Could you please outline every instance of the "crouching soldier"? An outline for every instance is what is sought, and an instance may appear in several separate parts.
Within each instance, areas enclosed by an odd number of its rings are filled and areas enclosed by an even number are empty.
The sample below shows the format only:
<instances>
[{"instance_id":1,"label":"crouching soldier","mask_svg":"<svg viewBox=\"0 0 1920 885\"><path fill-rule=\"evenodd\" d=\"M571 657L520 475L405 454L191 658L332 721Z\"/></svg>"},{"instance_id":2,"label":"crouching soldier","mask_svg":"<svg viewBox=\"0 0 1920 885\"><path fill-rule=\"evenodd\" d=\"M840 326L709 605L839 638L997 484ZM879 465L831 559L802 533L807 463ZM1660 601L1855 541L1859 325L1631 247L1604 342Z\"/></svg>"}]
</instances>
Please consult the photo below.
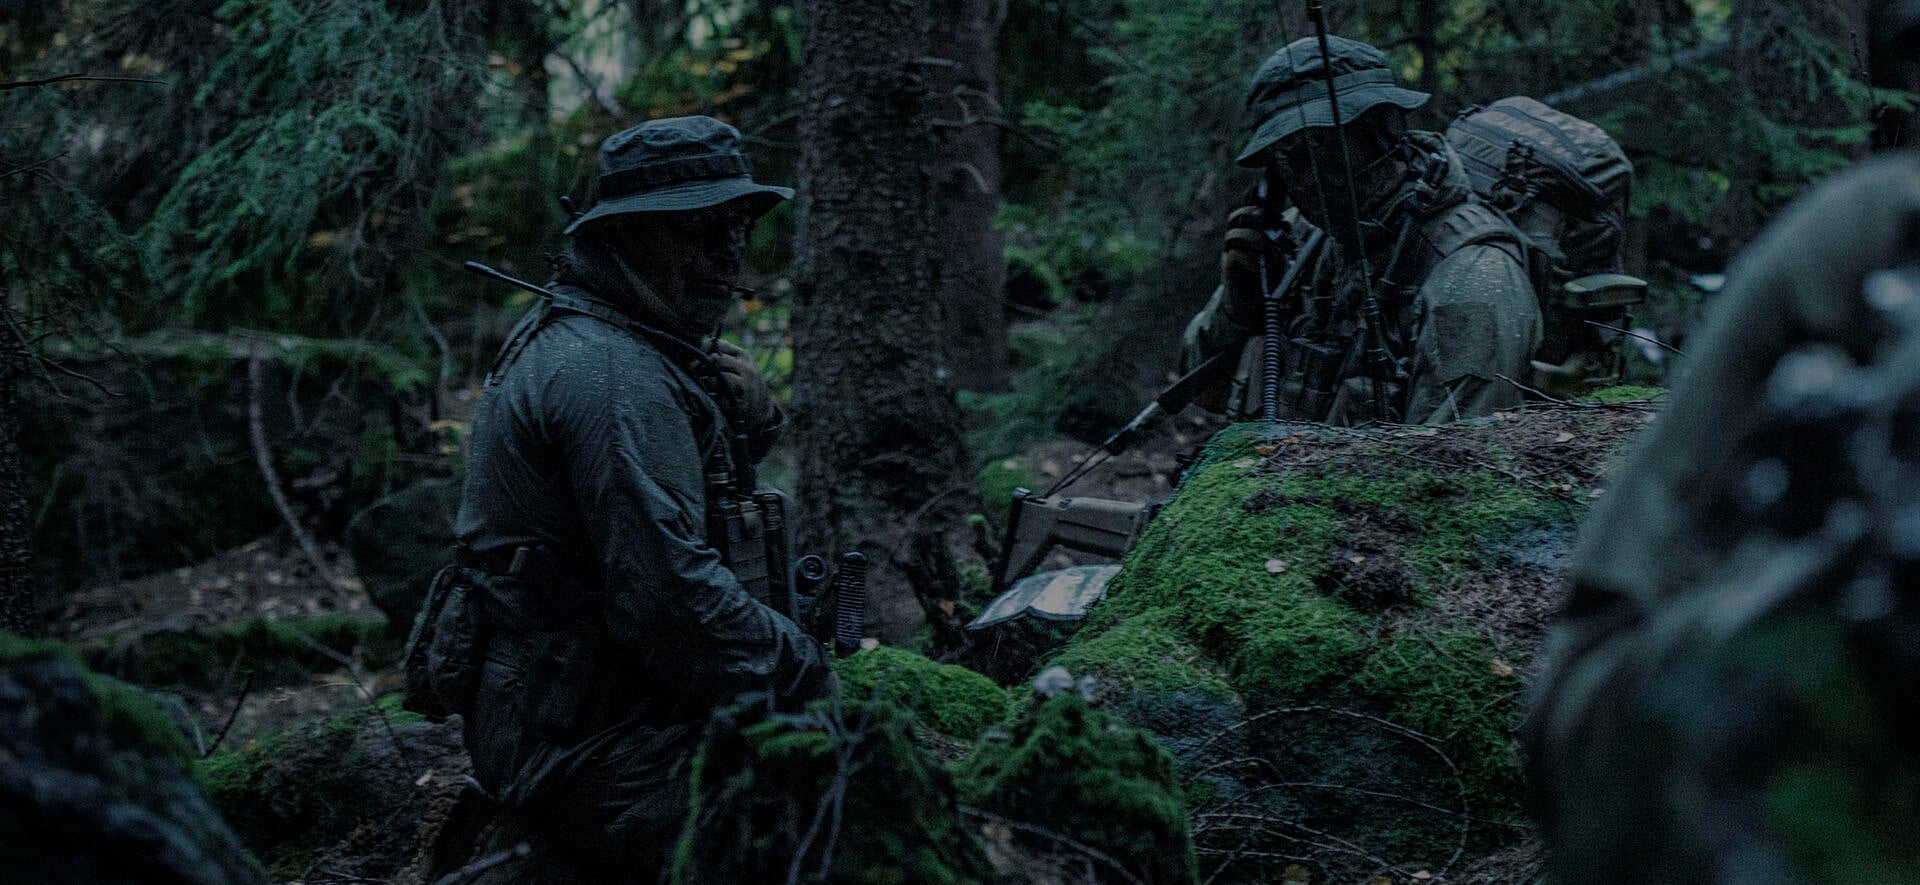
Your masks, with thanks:
<instances>
[{"instance_id":1,"label":"crouching soldier","mask_svg":"<svg viewBox=\"0 0 1920 885\"><path fill-rule=\"evenodd\" d=\"M1264 171L1260 197L1231 214L1222 264L1222 284L1187 329L1184 361L1189 369L1221 352L1240 363L1236 378L1201 396L1201 404L1240 420L1263 417L1263 334L1280 341L1275 418L1347 424L1373 420L1409 423L1439 422L1487 414L1520 403L1521 390L1500 378L1525 379L1542 335L1542 322L1519 233L1495 211L1481 204L1455 152L1440 134L1409 130L1404 116L1430 97L1398 86L1381 51L1364 43L1330 36L1325 56L1317 39L1301 39L1279 50L1257 70L1246 99L1255 130L1237 163ZM1270 320L1265 299L1297 266L1298 284Z\"/></svg>"}]
</instances>

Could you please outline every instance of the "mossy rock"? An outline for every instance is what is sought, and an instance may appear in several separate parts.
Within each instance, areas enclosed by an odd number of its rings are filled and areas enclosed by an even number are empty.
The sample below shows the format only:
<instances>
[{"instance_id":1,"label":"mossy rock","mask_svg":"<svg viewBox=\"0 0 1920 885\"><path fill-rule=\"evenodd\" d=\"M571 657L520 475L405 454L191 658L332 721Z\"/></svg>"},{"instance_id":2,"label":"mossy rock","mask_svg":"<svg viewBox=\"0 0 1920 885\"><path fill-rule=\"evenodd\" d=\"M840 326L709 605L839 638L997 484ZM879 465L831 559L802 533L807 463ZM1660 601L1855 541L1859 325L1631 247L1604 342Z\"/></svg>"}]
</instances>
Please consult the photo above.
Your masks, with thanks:
<instances>
[{"instance_id":1,"label":"mossy rock","mask_svg":"<svg viewBox=\"0 0 1920 885\"><path fill-rule=\"evenodd\" d=\"M397 710L397 694L378 704L254 741L245 747L216 753L195 763L194 772L216 807L232 822L242 841L266 863L276 881L297 877L315 859L358 836L388 842L392 833L407 835L417 828L427 785L420 782L422 773L463 769L464 755L457 725L424 723L418 716ZM354 875L386 879L415 860L414 845L385 856L360 860Z\"/></svg>"},{"instance_id":2,"label":"mossy rock","mask_svg":"<svg viewBox=\"0 0 1920 885\"><path fill-rule=\"evenodd\" d=\"M253 883L262 881L260 869L188 775L189 746L165 712L135 689L85 672L62 646L0 633L0 866L9 882L138 882Z\"/></svg>"},{"instance_id":3,"label":"mossy rock","mask_svg":"<svg viewBox=\"0 0 1920 885\"><path fill-rule=\"evenodd\" d=\"M1105 869L1097 880L1185 883L1199 880L1180 784L1171 755L1144 732L1127 726L1070 692L1044 701L1009 730L991 735L962 763L958 776L962 797L969 805L991 814L1026 850L1062 854Z\"/></svg>"},{"instance_id":4,"label":"mossy rock","mask_svg":"<svg viewBox=\"0 0 1920 885\"><path fill-rule=\"evenodd\" d=\"M1013 710L1006 691L984 675L962 667L939 664L913 652L884 646L860 652L835 662L843 697L854 702L882 699L910 710L923 724L948 737L971 741L991 726L1004 721Z\"/></svg>"},{"instance_id":5,"label":"mossy rock","mask_svg":"<svg viewBox=\"0 0 1920 885\"><path fill-rule=\"evenodd\" d=\"M1181 763L1203 870L1221 881L1279 881L1295 863L1324 878L1364 880L1393 866L1441 871L1464 858L1498 851L1524 836L1520 774L1511 736L1521 710L1523 674L1557 594L1559 555L1542 547L1564 547L1609 457L1642 425L1638 409L1600 409L1511 415L1443 428L1354 431L1253 424L1233 426L1215 437L1117 575L1087 624L1051 662L1101 679L1103 697L1134 724L1153 729Z\"/></svg>"},{"instance_id":6,"label":"mossy rock","mask_svg":"<svg viewBox=\"0 0 1920 885\"><path fill-rule=\"evenodd\" d=\"M676 849L671 882L788 882L790 868L799 870L805 882L953 885L996 881L983 849L958 809L951 774L912 740L912 714L884 699L875 701L821 702L807 715L746 719L723 713L711 723L695 762L695 802Z\"/></svg>"},{"instance_id":7,"label":"mossy rock","mask_svg":"<svg viewBox=\"0 0 1920 885\"><path fill-rule=\"evenodd\" d=\"M355 660L375 670L397 662L401 640L390 634L382 621L332 616L279 621L260 619L216 626L158 630L95 641L82 647L82 656L93 668L139 685L221 690L226 680L250 674L253 689L299 684L314 673L341 669L343 661Z\"/></svg>"}]
</instances>

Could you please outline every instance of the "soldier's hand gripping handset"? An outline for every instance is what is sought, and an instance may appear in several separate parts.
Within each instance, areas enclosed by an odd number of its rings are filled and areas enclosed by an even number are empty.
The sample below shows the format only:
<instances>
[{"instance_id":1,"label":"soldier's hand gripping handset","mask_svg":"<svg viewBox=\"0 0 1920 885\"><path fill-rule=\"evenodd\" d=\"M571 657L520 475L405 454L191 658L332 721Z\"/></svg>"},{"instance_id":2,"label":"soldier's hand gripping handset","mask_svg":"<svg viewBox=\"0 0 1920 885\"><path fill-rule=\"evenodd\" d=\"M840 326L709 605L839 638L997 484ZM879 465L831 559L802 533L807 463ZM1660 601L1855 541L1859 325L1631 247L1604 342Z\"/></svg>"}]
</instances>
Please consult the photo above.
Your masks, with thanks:
<instances>
[{"instance_id":1,"label":"soldier's hand gripping handset","mask_svg":"<svg viewBox=\"0 0 1920 885\"><path fill-rule=\"evenodd\" d=\"M748 426L743 430L756 436L779 424L781 416L766 381L761 377L750 355L741 347L723 339L715 339L707 355L719 370L722 382L735 401L740 418Z\"/></svg>"},{"instance_id":2,"label":"soldier's hand gripping handset","mask_svg":"<svg viewBox=\"0 0 1920 885\"><path fill-rule=\"evenodd\" d=\"M1288 224L1284 217L1285 189L1270 168L1246 203L1230 213L1221 256L1221 278L1228 315L1235 322L1249 328L1262 328L1266 309L1264 304L1292 251Z\"/></svg>"}]
</instances>

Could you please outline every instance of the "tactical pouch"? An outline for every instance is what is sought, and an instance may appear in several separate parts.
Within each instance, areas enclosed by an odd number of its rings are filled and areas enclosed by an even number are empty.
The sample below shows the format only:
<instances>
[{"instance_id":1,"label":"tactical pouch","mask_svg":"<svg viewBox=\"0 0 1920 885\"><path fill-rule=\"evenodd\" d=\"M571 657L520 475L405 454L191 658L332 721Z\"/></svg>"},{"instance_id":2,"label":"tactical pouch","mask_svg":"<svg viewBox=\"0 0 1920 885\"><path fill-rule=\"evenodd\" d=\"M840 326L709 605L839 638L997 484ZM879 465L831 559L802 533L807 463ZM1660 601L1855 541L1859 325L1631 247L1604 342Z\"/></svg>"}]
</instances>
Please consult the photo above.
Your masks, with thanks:
<instances>
[{"instance_id":1,"label":"tactical pouch","mask_svg":"<svg viewBox=\"0 0 1920 885\"><path fill-rule=\"evenodd\" d=\"M475 589L480 572L459 566L447 566L435 574L423 606L411 630L404 657L405 708L437 721L452 715L470 715L473 710L486 653L486 624L480 596Z\"/></svg>"}]
</instances>

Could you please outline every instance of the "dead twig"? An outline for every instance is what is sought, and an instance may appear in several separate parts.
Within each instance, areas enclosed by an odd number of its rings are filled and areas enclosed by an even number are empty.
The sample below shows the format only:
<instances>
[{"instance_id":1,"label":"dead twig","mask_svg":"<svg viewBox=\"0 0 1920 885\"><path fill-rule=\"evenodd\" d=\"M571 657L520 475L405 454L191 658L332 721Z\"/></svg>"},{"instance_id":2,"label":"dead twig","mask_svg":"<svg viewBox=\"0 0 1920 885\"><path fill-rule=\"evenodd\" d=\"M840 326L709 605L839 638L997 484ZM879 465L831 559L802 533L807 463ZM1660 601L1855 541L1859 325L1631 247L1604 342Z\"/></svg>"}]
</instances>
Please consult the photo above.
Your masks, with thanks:
<instances>
[{"instance_id":1,"label":"dead twig","mask_svg":"<svg viewBox=\"0 0 1920 885\"><path fill-rule=\"evenodd\" d=\"M1593 403L1573 401L1558 398L1532 387L1523 384L1504 374L1496 374L1494 377L1509 384L1522 392L1562 407L1586 410L1615 410L1622 409L1645 410L1649 408L1649 401L1615 403Z\"/></svg>"},{"instance_id":2,"label":"dead twig","mask_svg":"<svg viewBox=\"0 0 1920 885\"><path fill-rule=\"evenodd\" d=\"M83 81L116 82L128 82L166 85L166 81L142 78L95 76L76 74L68 74L51 77L31 80L0 82L0 91L52 85L64 82Z\"/></svg>"},{"instance_id":3,"label":"dead twig","mask_svg":"<svg viewBox=\"0 0 1920 885\"><path fill-rule=\"evenodd\" d=\"M231 709L222 726L212 741L201 754L202 759L211 756L222 743L237 719L251 690L253 679L253 675L250 671L245 677Z\"/></svg>"},{"instance_id":4,"label":"dead twig","mask_svg":"<svg viewBox=\"0 0 1920 885\"><path fill-rule=\"evenodd\" d=\"M264 359L261 348L256 347L248 359L248 425L257 466L275 506L306 557L324 582L344 597L344 591L327 564L316 541L300 522L287 497L267 443L261 402L264 373Z\"/></svg>"},{"instance_id":5,"label":"dead twig","mask_svg":"<svg viewBox=\"0 0 1920 885\"><path fill-rule=\"evenodd\" d=\"M1657 346L1678 356L1685 357L1685 353L1677 348L1653 337L1645 335L1623 328L1591 320L1582 320L1588 325L1622 334Z\"/></svg>"},{"instance_id":6,"label":"dead twig","mask_svg":"<svg viewBox=\"0 0 1920 885\"><path fill-rule=\"evenodd\" d=\"M0 178L4 178L19 174L28 173L54 163L67 156L68 152L64 150L47 158L26 165L10 168L0 172Z\"/></svg>"},{"instance_id":7,"label":"dead twig","mask_svg":"<svg viewBox=\"0 0 1920 885\"><path fill-rule=\"evenodd\" d=\"M1108 866L1131 885L1145 885L1144 881L1136 876L1114 857L1063 834L1043 827L1015 820L971 806L963 805L958 807L962 813L1013 830L1041 837L1060 844Z\"/></svg>"},{"instance_id":8,"label":"dead twig","mask_svg":"<svg viewBox=\"0 0 1920 885\"><path fill-rule=\"evenodd\" d=\"M1260 722L1278 717L1313 713L1338 716L1367 722L1404 738L1427 750L1447 768L1455 785L1459 801L1460 832L1455 852L1438 872L1441 876L1463 857L1469 840L1472 817L1469 799L1463 773L1434 737L1374 715L1351 710L1314 705L1270 709L1249 717L1214 734L1190 752L1197 757L1215 742L1237 731L1243 731Z\"/></svg>"}]
</instances>

